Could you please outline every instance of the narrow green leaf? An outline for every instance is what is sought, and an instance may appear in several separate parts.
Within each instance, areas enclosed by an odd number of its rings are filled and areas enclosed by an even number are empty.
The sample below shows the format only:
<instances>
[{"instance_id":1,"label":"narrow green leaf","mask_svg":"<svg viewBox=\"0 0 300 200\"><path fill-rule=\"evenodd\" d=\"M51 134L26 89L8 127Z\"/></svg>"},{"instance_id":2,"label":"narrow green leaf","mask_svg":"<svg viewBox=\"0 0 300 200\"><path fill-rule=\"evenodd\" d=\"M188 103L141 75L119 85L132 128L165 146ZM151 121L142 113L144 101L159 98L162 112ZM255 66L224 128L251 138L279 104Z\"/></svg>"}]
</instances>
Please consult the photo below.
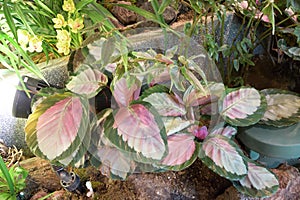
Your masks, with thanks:
<instances>
[{"instance_id":1,"label":"narrow green leaf","mask_svg":"<svg viewBox=\"0 0 300 200\"><path fill-rule=\"evenodd\" d=\"M3 9L4 15L6 19L7 23L10 28L11 32L12 32L15 38L17 38L17 33L14 21L13 20L13 16L12 18L11 12L8 7L7 2L7 0L5 0L3 4Z\"/></svg>"},{"instance_id":2,"label":"narrow green leaf","mask_svg":"<svg viewBox=\"0 0 300 200\"><path fill-rule=\"evenodd\" d=\"M13 195L15 194L14 186L12 178L9 173L9 171L2 158L2 156L0 156L0 168L6 180L10 190L10 194Z\"/></svg>"},{"instance_id":3,"label":"narrow green leaf","mask_svg":"<svg viewBox=\"0 0 300 200\"><path fill-rule=\"evenodd\" d=\"M93 2L95 0L81 0L83 1L78 1L80 2L76 3L76 9L79 10L80 10L87 5Z\"/></svg>"},{"instance_id":4,"label":"narrow green leaf","mask_svg":"<svg viewBox=\"0 0 300 200\"><path fill-rule=\"evenodd\" d=\"M36 4L40 6L41 8L50 13L54 16L56 16L56 14L45 4L41 1L39 0L34 0Z\"/></svg>"},{"instance_id":5,"label":"narrow green leaf","mask_svg":"<svg viewBox=\"0 0 300 200\"><path fill-rule=\"evenodd\" d=\"M165 9L169 6L172 1L173 0L163 0L157 12L157 14L161 15L162 14L164 13Z\"/></svg>"}]
</instances>

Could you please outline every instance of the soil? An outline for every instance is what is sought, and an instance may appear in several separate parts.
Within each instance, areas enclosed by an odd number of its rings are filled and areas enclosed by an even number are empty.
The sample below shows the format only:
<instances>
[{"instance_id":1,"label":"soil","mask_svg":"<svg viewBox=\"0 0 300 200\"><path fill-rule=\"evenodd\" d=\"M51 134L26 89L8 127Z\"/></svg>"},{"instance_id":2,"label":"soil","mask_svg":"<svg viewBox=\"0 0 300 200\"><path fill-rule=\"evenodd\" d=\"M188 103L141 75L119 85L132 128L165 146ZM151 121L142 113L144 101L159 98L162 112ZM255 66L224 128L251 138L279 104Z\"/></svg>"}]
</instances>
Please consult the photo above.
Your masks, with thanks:
<instances>
[{"instance_id":1,"label":"soil","mask_svg":"<svg viewBox=\"0 0 300 200\"><path fill-rule=\"evenodd\" d=\"M78 194L65 191L59 183L59 180L47 161L37 158L31 158L20 164L25 168L29 170L29 176L27 179L27 187L24 192L27 199L31 198L33 200L38 199L36 196L40 197L53 192L52 199L55 195L58 199L94 199L107 200L107 199L122 200L126 199L131 200L137 199L150 200L168 199L177 200L187 200L198 199L200 200L215 199L233 184L229 181L221 177L214 173L198 160L191 166L188 168L179 172L150 173L134 174L128 177L127 181L112 180L101 174L100 171L92 167L81 169L75 169L76 174L80 177L83 184L87 181L91 181L94 191L93 198L86 197L86 191L81 194Z\"/></svg>"}]
</instances>

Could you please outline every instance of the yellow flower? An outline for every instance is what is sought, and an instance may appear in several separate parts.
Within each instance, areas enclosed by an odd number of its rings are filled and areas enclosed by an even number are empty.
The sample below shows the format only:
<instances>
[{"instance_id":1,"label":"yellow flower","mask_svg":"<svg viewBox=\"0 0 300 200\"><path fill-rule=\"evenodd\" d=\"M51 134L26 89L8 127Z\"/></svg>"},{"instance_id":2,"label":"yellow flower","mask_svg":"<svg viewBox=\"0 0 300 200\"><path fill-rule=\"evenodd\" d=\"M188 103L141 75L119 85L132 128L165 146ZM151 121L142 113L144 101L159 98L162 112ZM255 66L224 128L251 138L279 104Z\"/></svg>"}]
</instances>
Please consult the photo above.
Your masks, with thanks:
<instances>
[{"instance_id":1,"label":"yellow flower","mask_svg":"<svg viewBox=\"0 0 300 200\"><path fill-rule=\"evenodd\" d=\"M32 37L31 37L29 41L29 47L26 49L30 52L34 52L34 51L38 52L42 52L43 48L42 50L42 42L41 38L40 38L36 36Z\"/></svg>"},{"instance_id":2,"label":"yellow flower","mask_svg":"<svg viewBox=\"0 0 300 200\"><path fill-rule=\"evenodd\" d=\"M72 29L70 30L74 33L77 33L79 29L80 30L83 29L84 25L83 22L83 18L79 17L81 18L76 18L75 20L71 19L68 20L68 26Z\"/></svg>"},{"instance_id":3,"label":"yellow flower","mask_svg":"<svg viewBox=\"0 0 300 200\"><path fill-rule=\"evenodd\" d=\"M56 35L58 42L66 43L70 43L71 39L70 33L66 30L56 30L57 34L57 37Z\"/></svg>"},{"instance_id":4,"label":"yellow flower","mask_svg":"<svg viewBox=\"0 0 300 200\"><path fill-rule=\"evenodd\" d=\"M76 9L75 5L73 1L74 0L64 0L64 3L62 7L64 11L71 12L69 13L74 13Z\"/></svg>"},{"instance_id":5,"label":"yellow flower","mask_svg":"<svg viewBox=\"0 0 300 200\"><path fill-rule=\"evenodd\" d=\"M29 33L27 32L29 31L19 29L17 30L18 42L23 49L26 50L27 48L27 44L28 44L31 37Z\"/></svg>"},{"instance_id":6,"label":"yellow flower","mask_svg":"<svg viewBox=\"0 0 300 200\"><path fill-rule=\"evenodd\" d=\"M57 18L53 18L52 20L55 24L54 23L54 28L61 28L66 26L66 23L64 18L61 14L57 14Z\"/></svg>"},{"instance_id":7,"label":"yellow flower","mask_svg":"<svg viewBox=\"0 0 300 200\"><path fill-rule=\"evenodd\" d=\"M64 53L64 55L68 55L70 52L70 42L58 42L57 41L56 46L58 50L58 53Z\"/></svg>"}]
</instances>

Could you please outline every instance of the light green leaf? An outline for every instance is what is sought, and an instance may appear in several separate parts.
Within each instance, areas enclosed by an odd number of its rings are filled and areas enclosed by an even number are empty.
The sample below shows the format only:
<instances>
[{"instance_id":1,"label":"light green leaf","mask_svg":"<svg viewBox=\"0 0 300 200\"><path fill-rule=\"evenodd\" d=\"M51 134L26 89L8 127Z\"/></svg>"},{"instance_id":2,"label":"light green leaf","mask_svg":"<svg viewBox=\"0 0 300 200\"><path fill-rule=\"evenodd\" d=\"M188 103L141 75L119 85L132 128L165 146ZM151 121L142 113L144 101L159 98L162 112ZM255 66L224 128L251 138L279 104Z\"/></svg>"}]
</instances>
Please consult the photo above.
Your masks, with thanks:
<instances>
[{"instance_id":1,"label":"light green leaf","mask_svg":"<svg viewBox=\"0 0 300 200\"><path fill-rule=\"evenodd\" d=\"M260 94L256 89L252 88L246 88L242 87L244 88L230 90L221 100L220 107L220 115L224 118L226 122L230 123L231 125L240 126L248 126L257 123L263 116L266 109L266 103L265 96Z\"/></svg>"},{"instance_id":2,"label":"light green leaf","mask_svg":"<svg viewBox=\"0 0 300 200\"><path fill-rule=\"evenodd\" d=\"M247 173L247 166L243 158L244 156L239 147L227 137L220 135L215 135L207 137L204 142L201 149L199 155L200 159L211 169L216 173L222 176L231 180L238 180L244 177Z\"/></svg>"},{"instance_id":3,"label":"light green leaf","mask_svg":"<svg viewBox=\"0 0 300 200\"><path fill-rule=\"evenodd\" d=\"M261 122L266 124L276 126L278 127L287 126L300 122L300 95L296 93L288 91L276 89L267 89L260 91L266 96L267 104L267 108L262 119L261 118Z\"/></svg>"},{"instance_id":4,"label":"light green leaf","mask_svg":"<svg viewBox=\"0 0 300 200\"><path fill-rule=\"evenodd\" d=\"M279 187L279 183L275 175L264 167L257 164L249 160L248 165L248 173L245 177L238 181L234 182L233 183L236 188L241 192L253 197L265 197L270 196L276 192Z\"/></svg>"},{"instance_id":5,"label":"light green leaf","mask_svg":"<svg viewBox=\"0 0 300 200\"><path fill-rule=\"evenodd\" d=\"M181 117L162 117L163 122L166 129L167 135L169 136L180 131L181 131L189 126L194 123L191 121L185 120Z\"/></svg>"}]
</instances>

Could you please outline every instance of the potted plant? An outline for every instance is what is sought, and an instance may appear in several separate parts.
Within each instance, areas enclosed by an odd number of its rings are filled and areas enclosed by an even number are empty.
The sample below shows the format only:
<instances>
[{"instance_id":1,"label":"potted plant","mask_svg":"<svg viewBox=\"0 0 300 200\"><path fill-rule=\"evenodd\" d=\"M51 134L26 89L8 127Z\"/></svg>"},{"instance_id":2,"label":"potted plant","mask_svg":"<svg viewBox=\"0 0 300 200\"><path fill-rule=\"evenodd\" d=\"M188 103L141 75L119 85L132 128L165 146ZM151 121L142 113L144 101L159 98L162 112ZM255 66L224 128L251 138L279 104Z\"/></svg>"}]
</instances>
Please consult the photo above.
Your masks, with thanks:
<instances>
[{"instance_id":1,"label":"potted plant","mask_svg":"<svg viewBox=\"0 0 300 200\"><path fill-rule=\"evenodd\" d=\"M199 63L208 58L206 54L202 53L198 56L181 53L184 46L186 50L191 40L178 39L182 44L163 51L151 48L132 50L126 39L116 38L107 39L103 38L89 45L87 49L82 50L85 54L85 59L75 72L64 89L46 88L37 93L33 105L33 112L29 117L25 128L26 134L26 140L33 153L40 157L47 159L57 165L69 165L82 166L88 162L98 168L104 174L112 178L124 179L134 171L150 171L181 170L189 166L198 158L216 173L232 181L238 190L249 195L258 197L269 196L277 190L279 184L275 175L263 166L248 158L235 140L236 127L250 126L259 122L276 123L276 119L269 114L274 112L274 107L271 103L284 96L285 92L268 90L260 91L250 87L232 88L225 88L222 83L209 81ZM103 89L107 101L111 102L107 108L98 110L93 106L99 93L103 96ZM292 120L298 112L293 115L285 115L284 120ZM287 106L286 102L281 102L279 107ZM298 96L290 93L297 102ZM292 105L293 109L299 108Z\"/></svg>"}]
</instances>

